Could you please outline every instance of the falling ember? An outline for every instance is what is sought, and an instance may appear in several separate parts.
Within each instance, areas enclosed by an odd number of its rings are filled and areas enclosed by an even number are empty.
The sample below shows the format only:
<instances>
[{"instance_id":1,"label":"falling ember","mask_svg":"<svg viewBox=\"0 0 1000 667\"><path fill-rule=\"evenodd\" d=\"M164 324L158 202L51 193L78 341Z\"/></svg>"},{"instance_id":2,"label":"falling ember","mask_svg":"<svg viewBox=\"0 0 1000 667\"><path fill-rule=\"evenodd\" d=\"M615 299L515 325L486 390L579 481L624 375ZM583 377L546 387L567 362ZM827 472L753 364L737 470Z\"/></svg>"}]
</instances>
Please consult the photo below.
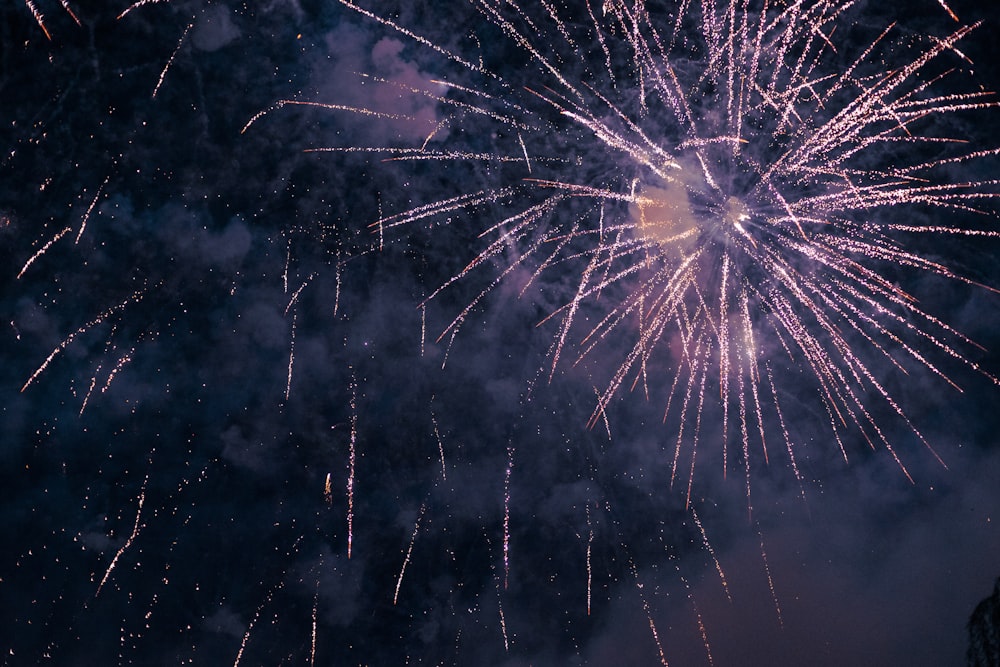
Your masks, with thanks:
<instances>
[{"instance_id":1,"label":"falling ember","mask_svg":"<svg viewBox=\"0 0 1000 667\"><path fill-rule=\"evenodd\" d=\"M64 9L78 26L82 25L79 19L76 15L69 3L68 0L60 0L61 5Z\"/></svg>"},{"instance_id":2,"label":"falling ember","mask_svg":"<svg viewBox=\"0 0 1000 667\"><path fill-rule=\"evenodd\" d=\"M504 505L503 538L502 546L503 554L504 580L504 590L508 587L509 580L510 560L510 486L511 474L513 466L514 447L507 447L508 460L505 473L504 486Z\"/></svg>"},{"instance_id":3,"label":"falling ember","mask_svg":"<svg viewBox=\"0 0 1000 667\"><path fill-rule=\"evenodd\" d=\"M686 594L692 605L700 635L709 665L714 665L714 661L711 650L711 647L703 617L699 609L690 585L686 577L681 574L680 567L676 558L671 553L670 558L673 562L678 577L685 588Z\"/></svg>"},{"instance_id":4,"label":"falling ember","mask_svg":"<svg viewBox=\"0 0 1000 667\"><path fill-rule=\"evenodd\" d=\"M53 350L45 360L34 372L22 386L21 391L25 391L44 371L58 354L67 348L77 337L104 322L113 315L123 310L128 304L140 301L145 293L145 289L134 293L124 301L104 311L69 335Z\"/></svg>"},{"instance_id":5,"label":"falling ember","mask_svg":"<svg viewBox=\"0 0 1000 667\"><path fill-rule=\"evenodd\" d=\"M108 183L110 179L110 173L98 188L95 195L87 209L81 221L80 227L74 242L78 244L86 228L88 220L102 193L104 188Z\"/></svg>"},{"instance_id":6,"label":"falling ember","mask_svg":"<svg viewBox=\"0 0 1000 667\"><path fill-rule=\"evenodd\" d=\"M71 231L71 228L67 227L58 233L30 257L25 263L17 275L18 280L22 277L30 266L50 248L54 244Z\"/></svg>"},{"instance_id":7,"label":"falling ember","mask_svg":"<svg viewBox=\"0 0 1000 667\"><path fill-rule=\"evenodd\" d=\"M236 656L232 667L238 667L249 643L255 627L260 620L265 609L272 604L275 594L284 588L285 584L285 580L280 580L269 589L261 602L256 609L253 616L250 620L244 633ZM288 550L284 554L286 560L296 553L304 537L300 535L295 540ZM315 643L312 647L311 659L314 659L314 655ZM318 595L314 600L314 614L318 599ZM315 637L315 627L313 630L313 637Z\"/></svg>"},{"instance_id":8,"label":"falling ember","mask_svg":"<svg viewBox=\"0 0 1000 667\"><path fill-rule=\"evenodd\" d=\"M160 74L157 82L152 93L152 98L156 98L157 93L162 85L168 71L175 59L184 41L194 24L190 23L185 29L180 37L176 46L163 68Z\"/></svg>"},{"instance_id":9,"label":"falling ember","mask_svg":"<svg viewBox=\"0 0 1000 667\"><path fill-rule=\"evenodd\" d=\"M134 525L130 535L118 550L110 563L97 588L95 593L95 597L99 596L101 591L121 557L132 545L143 526L141 523L141 515L146 493L146 485L149 479L147 474L137 500L137 507Z\"/></svg>"},{"instance_id":10,"label":"falling ember","mask_svg":"<svg viewBox=\"0 0 1000 667\"><path fill-rule=\"evenodd\" d=\"M586 512L588 533L586 551L587 590L586 592L587 604L587 615L591 615L592 591L592 570L591 557L593 538L593 528L591 523L590 508L589 503L586 507Z\"/></svg>"},{"instance_id":11,"label":"falling ember","mask_svg":"<svg viewBox=\"0 0 1000 667\"><path fill-rule=\"evenodd\" d=\"M317 578L314 596L311 618L310 654L310 667L314 667L315 662L317 631L317 615L319 600L319 586L320 580Z\"/></svg>"},{"instance_id":12,"label":"falling ember","mask_svg":"<svg viewBox=\"0 0 1000 667\"><path fill-rule=\"evenodd\" d=\"M782 612L775 588L773 577L769 566L765 549L763 535L758 526L758 535L760 539L760 550L762 561L767 579L770 592L778 621L781 626L784 627Z\"/></svg>"},{"instance_id":13,"label":"falling ember","mask_svg":"<svg viewBox=\"0 0 1000 667\"><path fill-rule=\"evenodd\" d=\"M422 504L415 522L411 538L397 581L393 597L393 605L397 604L400 589L406 569L409 563L420 526L421 519L422 519L426 510L426 502Z\"/></svg>"},{"instance_id":14,"label":"falling ember","mask_svg":"<svg viewBox=\"0 0 1000 667\"><path fill-rule=\"evenodd\" d=\"M692 506L691 510L693 518L701 534L703 545L711 557L726 595L727 599L732 600L725 574L713 548L709 540L703 525L696 511Z\"/></svg>"},{"instance_id":15,"label":"falling ember","mask_svg":"<svg viewBox=\"0 0 1000 667\"><path fill-rule=\"evenodd\" d=\"M437 441L441 468L442 481L447 481L447 473L445 461L444 447L439 430L436 418L433 414L431 416L435 437Z\"/></svg>"},{"instance_id":16,"label":"falling ember","mask_svg":"<svg viewBox=\"0 0 1000 667\"><path fill-rule=\"evenodd\" d=\"M44 22L44 17L31 0L25 0L26 5L45 35L47 39L51 40L51 36Z\"/></svg>"},{"instance_id":17,"label":"falling ember","mask_svg":"<svg viewBox=\"0 0 1000 667\"><path fill-rule=\"evenodd\" d=\"M117 19L121 19L134 10L146 5L151 4L163 2L168 2L171 0L139 0L129 6L118 15Z\"/></svg>"},{"instance_id":18,"label":"falling ember","mask_svg":"<svg viewBox=\"0 0 1000 667\"><path fill-rule=\"evenodd\" d=\"M347 495L347 557L350 558L352 553L353 539L354 511L355 470L356 462L357 418L357 384L353 372L350 387L351 393L350 406L351 412L348 466L348 473L346 489Z\"/></svg>"},{"instance_id":19,"label":"falling ember","mask_svg":"<svg viewBox=\"0 0 1000 667\"><path fill-rule=\"evenodd\" d=\"M263 602L259 605L247 626L242 638L241 643L232 667L238 667L242 659L248 643L251 637L254 628L260 618L262 612L270 603L273 597L274 590L270 590L266 596Z\"/></svg>"},{"instance_id":20,"label":"falling ember","mask_svg":"<svg viewBox=\"0 0 1000 667\"><path fill-rule=\"evenodd\" d=\"M286 386L284 396L285 400L288 400L291 392L291 388L295 355L295 339L297 319L297 312L293 312L289 345L289 352L287 368Z\"/></svg>"},{"instance_id":21,"label":"falling ember","mask_svg":"<svg viewBox=\"0 0 1000 667\"><path fill-rule=\"evenodd\" d=\"M654 619L652 610L644 590L644 586L639 577L638 570L633 559L629 557L629 566L633 577L635 581L636 589L642 603L652 637L656 645L658 654L662 667L668 667L668 663L659 632Z\"/></svg>"}]
</instances>

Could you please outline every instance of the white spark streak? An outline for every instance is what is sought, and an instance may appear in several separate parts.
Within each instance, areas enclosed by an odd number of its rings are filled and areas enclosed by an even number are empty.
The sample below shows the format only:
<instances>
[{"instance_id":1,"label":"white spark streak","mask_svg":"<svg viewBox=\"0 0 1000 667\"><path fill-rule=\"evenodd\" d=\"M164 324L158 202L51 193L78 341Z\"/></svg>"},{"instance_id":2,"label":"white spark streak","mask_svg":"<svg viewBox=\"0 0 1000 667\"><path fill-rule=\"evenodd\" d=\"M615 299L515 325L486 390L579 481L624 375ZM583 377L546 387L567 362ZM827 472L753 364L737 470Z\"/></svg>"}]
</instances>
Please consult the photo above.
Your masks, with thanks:
<instances>
[{"instance_id":1,"label":"white spark streak","mask_svg":"<svg viewBox=\"0 0 1000 667\"><path fill-rule=\"evenodd\" d=\"M397 581L393 598L393 605L397 604L399 593L405 572L410 560L415 542L419 531L421 519L422 519L426 510L426 501L421 506L417 517L414 524L414 528L412 533L411 538Z\"/></svg>"},{"instance_id":2,"label":"white spark streak","mask_svg":"<svg viewBox=\"0 0 1000 667\"><path fill-rule=\"evenodd\" d=\"M143 482L137 501L137 507L134 525L130 535L118 550L110 563L95 592L95 597L99 596L101 591L111 574L120 558L129 547L131 547L143 526L141 523L141 514L145 498L146 485L148 481L148 473Z\"/></svg>"},{"instance_id":3,"label":"white spark streak","mask_svg":"<svg viewBox=\"0 0 1000 667\"><path fill-rule=\"evenodd\" d=\"M176 46L160 73L157 83L152 93L152 98L155 99L159 90L162 85L168 71L175 59L187 35L193 26L195 24L189 23L180 37Z\"/></svg>"}]
</instances>

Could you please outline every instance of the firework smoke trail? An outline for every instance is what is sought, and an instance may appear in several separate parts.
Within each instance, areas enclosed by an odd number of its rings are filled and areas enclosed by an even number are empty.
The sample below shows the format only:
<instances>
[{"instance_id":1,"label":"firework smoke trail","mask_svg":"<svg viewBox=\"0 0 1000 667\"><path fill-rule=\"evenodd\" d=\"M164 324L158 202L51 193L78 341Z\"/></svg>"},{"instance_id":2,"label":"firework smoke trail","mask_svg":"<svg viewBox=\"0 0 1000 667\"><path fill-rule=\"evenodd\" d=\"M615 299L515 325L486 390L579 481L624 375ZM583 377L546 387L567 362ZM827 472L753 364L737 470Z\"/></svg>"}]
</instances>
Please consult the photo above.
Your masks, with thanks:
<instances>
[{"instance_id":1,"label":"firework smoke trail","mask_svg":"<svg viewBox=\"0 0 1000 667\"><path fill-rule=\"evenodd\" d=\"M517 3L471 3L530 63L516 72L498 69L350 0L341 3L443 57L445 96L409 87L411 94L437 101L448 126L467 129L446 139L435 128L421 146L347 146L315 150L381 153L389 160L484 164L494 179L481 187L470 177L468 192L423 204L373 222L380 234L459 219L493 219L480 234L482 250L427 300L478 270L498 273L438 337L452 340L467 318L503 280L526 274L522 293L554 272L577 279L565 302L547 317L558 325L548 362L553 374L572 348L578 365L625 338L631 347L599 393L591 424L596 425L613 399L629 386L662 384L666 419L673 413L678 435L670 472L672 481L685 465L689 497L706 409L721 412L724 472L732 463L728 442L735 437L749 502L751 458L769 459L769 440L782 441L798 477L789 412L780 406L781 370L811 377L816 402L844 456L847 432L889 452L907 478L911 475L880 421L890 412L933 452L884 380L883 368L930 372L958 389L949 372L956 361L998 383L967 356L975 343L920 306L886 271L918 271L974 285L978 283L909 248L921 236L998 236L993 228L968 228L952 221L958 213L986 212L1000 194L1000 181L956 179L954 170L967 162L996 158L998 148L975 148L940 127L950 115L997 106L990 91L952 92L951 58L965 59L958 46L978 25L961 26L946 36L904 42L894 25L852 41L840 35L858 28L852 2L829 0L658 4L605 1L599 9L585 1L576 15L548 4L538 17ZM681 342L673 378L650 377L650 370L676 339ZM487 153L462 143L492 127L498 148ZM936 222L901 224L899 219L920 220L919 210L940 212Z\"/></svg>"}]
</instances>

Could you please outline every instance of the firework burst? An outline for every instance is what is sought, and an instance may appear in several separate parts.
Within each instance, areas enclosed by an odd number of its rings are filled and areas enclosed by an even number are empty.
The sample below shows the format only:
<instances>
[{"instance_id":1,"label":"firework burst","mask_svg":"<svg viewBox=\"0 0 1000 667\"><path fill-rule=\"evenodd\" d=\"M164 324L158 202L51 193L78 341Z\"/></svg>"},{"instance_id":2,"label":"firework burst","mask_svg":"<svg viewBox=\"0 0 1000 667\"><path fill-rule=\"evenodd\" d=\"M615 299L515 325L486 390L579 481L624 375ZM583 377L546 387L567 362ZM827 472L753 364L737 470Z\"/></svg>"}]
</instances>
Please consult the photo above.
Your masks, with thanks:
<instances>
[{"instance_id":1,"label":"firework burst","mask_svg":"<svg viewBox=\"0 0 1000 667\"><path fill-rule=\"evenodd\" d=\"M250 663L462 664L667 663L741 664L770 642L757 602L770 599L791 643L807 637L816 647L865 642L865 656L885 645L884 600L934 553L941 588L957 598L974 553L995 553L995 466L955 463L964 496L916 489L906 497L934 527L918 542L879 467L852 468L846 493L829 474L807 538L783 510L780 529L768 522L765 458L787 483L810 484L817 459L885 449L918 481L922 443L938 439L903 382L923 375L944 389L996 382L976 365L980 352L928 285L980 292L975 262L952 251L996 238L990 213L1000 186L962 175L996 166L992 145L962 142L961 124L994 104L979 87L964 93L966 28L933 0L923 0L950 30L922 38L899 26L870 28L863 9L848 2L634 2L474 0L428 10L419 2L213 3L143 0L88 13L73 39L58 39L72 17L52 0L11 4L29 36L7 40L2 83L12 140L0 165L14 184L0 199L1 254L7 258L4 421L7 554L1 565L8 653L21 662ZM827 564L860 542L864 590L848 576L828 575L844 599L805 615L800 605L831 571L802 564L809 554ZM263 123L316 118L350 128L345 145L323 148L307 132L265 131ZM894 633L924 642L907 650L939 664L918 590L896 600L923 620L917 632L894 612ZM295 95L329 74L330 59L369 72L331 97ZM743 484L754 466L754 520L743 520ZM52 47L30 17L37 7L51 24ZM376 168L327 170L331 155L340 167L383 158ZM729 492L738 496L733 529L723 521ZM994 431L986 393L982 420L968 427ZM364 218L357 230L327 221L339 206L340 220ZM317 151L303 156L288 144L294 136ZM527 351L536 322L542 351ZM750 650L726 657L748 635ZM687 493L664 493L667 478ZM722 470L736 483L711 484ZM316 44L327 46L316 74Z\"/></svg>"},{"instance_id":2,"label":"firework burst","mask_svg":"<svg viewBox=\"0 0 1000 667\"><path fill-rule=\"evenodd\" d=\"M419 146L346 146L315 150L383 154L388 160L484 166L484 183L377 220L378 236L426 224L439 236L456 220L486 221L479 233L480 249L429 300L478 271L493 271L488 286L467 302L441 336L451 341L475 308L505 280L519 281L522 293L555 275L572 283L543 322L554 329L547 375L618 348L622 362L601 381L591 426L603 423L605 410L622 391L640 387L664 405L664 419L677 429L670 464L670 480L684 480L690 499L699 440L706 440L707 417L721 425L723 471L738 463L750 481L751 460L780 447L797 477L796 440L782 396L784 377L810 377L813 404L846 460L849 432L889 452L907 478L911 475L881 421L900 419L918 441L931 448L887 382L887 368L903 374L921 370L958 389L956 362L997 381L970 359L976 344L922 306L898 281L900 275L931 275L978 285L919 249L927 238L997 236L989 216L978 227L967 225L972 213L990 212L1000 181L963 178L963 164L997 157L997 148L978 148L949 132L947 118L997 105L985 90L956 91L953 83L968 60L958 46L978 26L964 25L941 37L914 38L892 24L873 32L863 26L854 3L837 0L783 2L580 3L572 9L548 3L530 9L517 3L474 2L479 22L507 41L469 56L460 43L431 41L415 27L348 0L342 4L432 52L447 73L422 88L375 80L436 104L442 117Z\"/></svg>"}]
</instances>

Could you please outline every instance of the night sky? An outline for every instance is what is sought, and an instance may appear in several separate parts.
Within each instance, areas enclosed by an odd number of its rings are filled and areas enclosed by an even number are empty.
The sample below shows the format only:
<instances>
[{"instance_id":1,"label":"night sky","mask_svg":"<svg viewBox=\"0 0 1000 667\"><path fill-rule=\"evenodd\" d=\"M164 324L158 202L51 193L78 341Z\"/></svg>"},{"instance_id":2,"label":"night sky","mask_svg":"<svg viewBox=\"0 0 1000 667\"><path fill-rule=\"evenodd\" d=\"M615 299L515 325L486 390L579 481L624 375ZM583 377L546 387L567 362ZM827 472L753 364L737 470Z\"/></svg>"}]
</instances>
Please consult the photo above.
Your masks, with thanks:
<instances>
[{"instance_id":1,"label":"night sky","mask_svg":"<svg viewBox=\"0 0 1000 667\"><path fill-rule=\"evenodd\" d=\"M966 619L1000 574L1000 389L985 374L1000 375L1000 239L988 237L917 237L912 249L980 286L874 261L871 267L918 298L922 307L971 340L958 348L982 373L919 338L921 348L962 390L916 364L872 366L945 465L883 403L874 415L913 478L912 484L880 441L873 450L855 429L842 430L845 463L805 368L775 367L782 411L799 451L797 482L777 429L769 463L753 459L749 505L737 430L730 422L724 476L719 411L706 411L690 508L685 506L687 480L669 483L679 422L663 410L682 344L669 338L647 369L649 391L629 377L593 428L588 424L598 397L632 343L611 338L579 365L571 351L551 370L560 320L545 318L573 297L581 265L554 263L526 288L528 267L493 285L519 250L514 245L429 299L484 248L480 234L506 214L497 203L392 228L372 222L431 202L524 180L519 165L493 160L386 160L388 154L315 148L418 147L435 127L440 146L499 156L521 151L511 127L411 89L464 101L472 94L445 91L436 78L496 92L509 82L510 104L547 106L523 88L546 81L522 49L467 2L368 3L430 42L491 72L477 77L445 54L335 1L152 1L118 18L129 2L33 1L12 0L0 5L0 478L4 547L0 552L0 652L4 665L655 665L710 665L731 665L964 665ZM944 92L1000 88L1000 9L949 1L959 24L934 0L920 0L901 17L862 4L846 14L833 64L843 71L891 21L902 44L984 21L942 64ZM536 163L538 173L592 184L622 183L622 158L555 120L544 136L529 135L525 152L564 160ZM950 115L943 130L984 150L1000 145L1000 110L984 109ZM915 208L907 222L949 215L949 224L995 231L997 215ZM997 156L949 167L944 178L984 181L1000 177ZM587 315L602 317L618 294L610 288ZM524 15L544 26L545 11L525 0ZM570 17L587 3L551 2ZM567 74L601 83L567 59ZM633 92L607 88L624 105L636 102ZM454 336L447 326L475 302ZM659 3L649 3L653 18L670 15Z\"/></svg>"}]
</instances>

